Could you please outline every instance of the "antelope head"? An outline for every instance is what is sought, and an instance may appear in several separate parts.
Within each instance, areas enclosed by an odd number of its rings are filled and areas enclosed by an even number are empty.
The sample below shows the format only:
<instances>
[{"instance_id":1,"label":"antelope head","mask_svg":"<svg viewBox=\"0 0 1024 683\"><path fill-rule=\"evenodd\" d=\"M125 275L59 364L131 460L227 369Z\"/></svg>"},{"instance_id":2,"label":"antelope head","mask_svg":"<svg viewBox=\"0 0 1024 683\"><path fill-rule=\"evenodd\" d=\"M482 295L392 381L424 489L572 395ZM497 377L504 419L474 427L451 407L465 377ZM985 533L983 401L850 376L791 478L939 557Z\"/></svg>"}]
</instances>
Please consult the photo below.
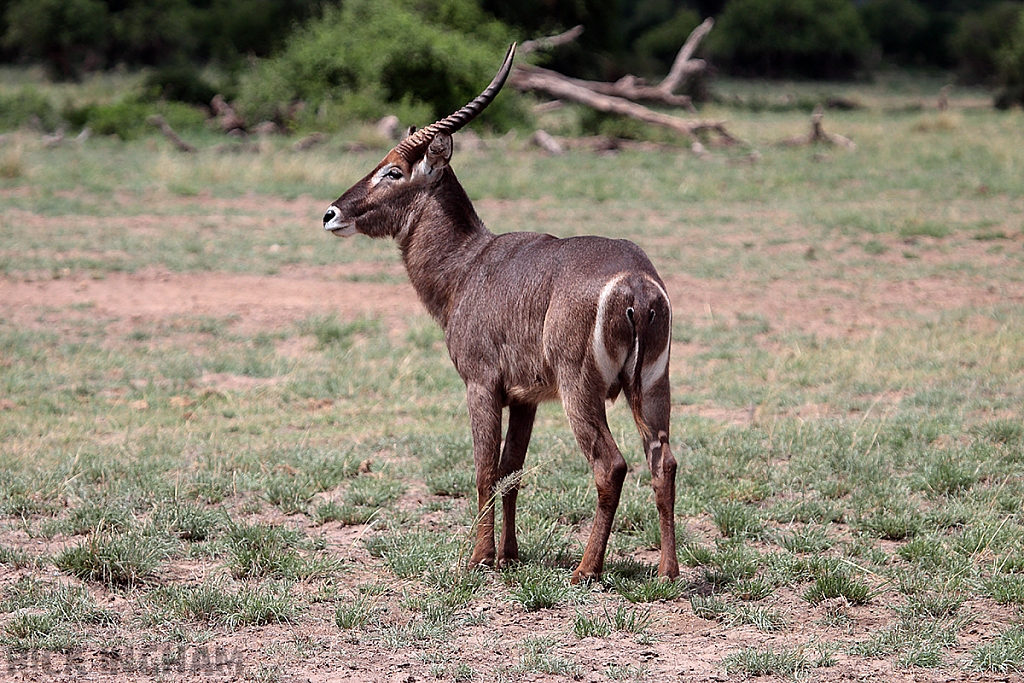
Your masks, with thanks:
<instances>
[{"instance_id":1,"label":"antelope head","mask_svg":"<svg viewBox=\"0 0 1024 683\"><path fill-rule=\"evenodd\" d=\"M437 182L444 174L452 154L452 135L471 121L490 104L502 87L511 69L516 47L514 42L510 47L504 61L495 77L479 96L451 115L411 134L394 147L377 166L329 206L323 217L324 229L344 238L359 233L374 237L396 236L403 227L421 190Z\"/></svg>"}]
</instances>

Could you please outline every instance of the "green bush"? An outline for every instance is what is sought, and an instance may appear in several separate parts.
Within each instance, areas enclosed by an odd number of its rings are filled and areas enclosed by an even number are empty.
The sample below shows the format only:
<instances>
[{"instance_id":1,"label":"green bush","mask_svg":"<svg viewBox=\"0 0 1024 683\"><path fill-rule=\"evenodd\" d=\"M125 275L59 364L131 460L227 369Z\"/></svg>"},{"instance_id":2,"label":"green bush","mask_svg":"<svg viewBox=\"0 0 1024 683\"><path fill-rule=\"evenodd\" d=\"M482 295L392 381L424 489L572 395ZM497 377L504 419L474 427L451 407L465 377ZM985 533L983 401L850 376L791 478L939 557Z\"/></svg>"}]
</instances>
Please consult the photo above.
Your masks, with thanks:
<instances>
[{"instance_id":1,"label":"green bush","mask_svg":"<svg viewBox=\"0 0 1024 683\"><path fill-rule=\"evenodd\" d=\"M201 129L207 117L199 108L176 102L144 102L133 96L128 96L116 102L108 104L88 104L81 106L69 106L63 112L63 117L73 129L91 128L94 133L100 135L114 135L125 141L136 139L146 134L150 128L147 122L148 117L159 113L171 127L178 131Z\"/></svg>"},{"instance_id":2,"label":"green bush","mask_svg":"<svg viewBox=\"0 0 1024 683\"><path fill-rule=\"evenodd\" d=\"M1020 11L1010 43L998 53L998 78L1000 85L1000 90L996 98L996 107L1007 108L1015 104L1024 104L1024 11Z\"/></svg>"},{"instance_id":3,"label":"green bush","mask_svg":"<svg viewBox=\"0 0 1024 683\"><path fill-rule=\"evenodd\" d=\"M511 38L508 28L488 18L469 0L437 0L417 3L412 0L352 0L339 9L327 7L322 17L295 31L280 54L262 62L242 78L238 106L250 121L272 119L294 127L314 123L319 129L354 119L372 119L394 112L404 121L421 125L451 113L477 95L495 72ZM485 111L482 120L499 129L506 129L524 117L515 97L504 95ZM296 121L288 113L298 100L306 104Z\"/></svg>"},{"instance_id":4,"label":"green bush","mask_svg":"<svg viewBox=\"0 0 1024 683\"><path fill-rule=\"evenodd\" d=\"M162 99L195 104L208 105L217 93L216 88L204 78L199 69L191 64L186 63L167 66L156 69L148 75L145 81L145 88L148 94L155 99Z\"/></svg>"},{"instance_id":5,"label":"green bush","mask_svg":"<svg viewBox=\"0 0 1024 683\"><path fill-rule=\"evenodd\" d=\"M100 135L115 135L124 140L131 140L140 137L145 126L146 117L151 113L149 109L144 103L128 100L124 100L110 104L86 106L85 125L91 127L94 133Z\"/></svg>"},{"instance_id":6,"label":"green bush","mask_svg":"<svg viewBox=\"0 0 1024 683\"><path fill-rule=\"evenodd\" d=\"M27 87L9 94L0 93L0 130L11 130L36 121L45 130L54 130L60 124L60 117L48 98L33 88Z\"/></svg>"},{"instance_id":7,"label":"green bush","mask_svg":"<svg viewBox=\"0 0 1024 683\"><path fill-rule=\"evenodd\" d=\"M737 74L773 77L798 76L817 78L850 77L860 68L870 45L866 30L853 4L845 0L731 0L726 6L714 31L710 34L708 47L718 62Z\"/></svg>"},{"instance_id":8,"label":"green bush","mask_svg":"<svg viewBox=\"0 0 1024 683\"><path fill-rule=\"evenodd\" d=\"M1000 71L1000 53L1010 46L1024 3L1008 1L992 5L983 11L968 13L959 20L956 32L952 38L952 48L957 61L961 79L968 83L994 83Z\"/></svg>"}]
</instances>

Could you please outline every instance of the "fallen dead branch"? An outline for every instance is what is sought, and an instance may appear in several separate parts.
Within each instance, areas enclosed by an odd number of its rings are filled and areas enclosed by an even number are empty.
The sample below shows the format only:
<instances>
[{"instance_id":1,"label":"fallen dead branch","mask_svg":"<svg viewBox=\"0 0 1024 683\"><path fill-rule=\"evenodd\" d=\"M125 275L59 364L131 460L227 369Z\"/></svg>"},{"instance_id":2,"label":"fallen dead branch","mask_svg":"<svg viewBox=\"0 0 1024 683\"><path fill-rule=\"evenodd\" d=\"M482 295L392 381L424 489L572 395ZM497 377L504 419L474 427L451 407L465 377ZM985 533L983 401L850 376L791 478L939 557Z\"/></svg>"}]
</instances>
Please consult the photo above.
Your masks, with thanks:
<instances>
[{"instance_id":1,"label":"fallen dead branch","mask_svg":"<svg viewBox=\"0 0 1024 683\"><path fill-rule=\"evenodd\" d=\"M573 41L581 35L584 29L582 25L578 25L561 34L553 36L532 40L525 41L519 46L518 53L522 56L538 50L549 50Z\"/></svg>"},{"instance_id":2,"label":"fallen dead branch","mask_svg":"<svg viewBox=\"0 0 1024 683\"><path fill-rule=\"evenodd\" d=\"M692 99L687 96L674 94L676 90L681 87L690 76L704 70L707 63L701 59L694 59L693 55L702 40L710 31L714 24L714 19L708 18L691 33L677 55L669 74L656 86L648 85L644 80L633 75L627 75L612 83L574 79L549 71L545 73L564 79L573 84L601 94L636 101L658 102L670 106L682 107L693 110ZM566 32L555 36L525 42L520 51L522 55L535 51L549 49L571 42L583 32L582 26L578 26Z\"/></svg>"},{"instance_id":3,"label":"fallen dead branch","mask_svg":"<svg viewBox=\"0 0 1024 683\"><path fill-rule=\"evenodd\" d=\"M244 119L236 113L234 109L221 94L216 94L211 102L211 106L214 116L214 124L226 133L230 133L234 131L245 131L246 125Z\"/></svg>"},{"instance_id":4,"label":"fallen dead branch","mask_svg":"<svg viewBox=\"0 0 1024 683\"><path fill-rule=\"evenodd\" d=\"M671 94L681 86L689 76L706 68L705 60L695 59L692 56L699 44L714 26L714 19L709 17L692 31L677 55L670 72L656 88L667 95Z\"/></svg>"},{"instance_id":5,"label":"fallen dead branch","mask_svg":"<svg viewBox=\"0 0 1024 683\"><path fill-rule=\"evenodd\" d=\"M529 142L553 155L561 154L569 150L586 151L604 154L613 154L617 152L626 150L647 152L678 151L679 145L675 144L642 140L634 140L602 135L579 137L555 137L543 131L538 131L543 133L542 137L535 134L530 138ZM710 154L699 141L694 140L689 149L699 158L709 160L718 158ZM742 161L754 161L745 156Z\"/></svg>"},{"instance_id":6,"label":"fallen dead branch","mask_svg":"<svg viewBox=\"0 0 1024 683\"><path fill-rule=\"evenodd\" d=\"M614 82L605 82L581 80L565 76L556 72L536 67L516 67L536 69L550 78L562 79L566 82L599 94L631 100L652 101L661 103L670 106L681 107L693 111L692 99L688 96L675 94L662 90L660 86L647 86L642 79L629 74Z\"/></svg>"},{"instance_id":7,"label":"fallen dead branch","mask_svg":"<svg viewBox=\"0 0 1024 683\"><path fill-rule=\"evenodd\" d=\"M150 116L146 122L160 129L161 133L179 150L188 153L196 153L196 148L183 140L163 118L160 114Z\"/></svg>"},{"instance_id":8,"label":"fallen dead branch","mask_svg":"<svg viewBox=\"0 0 1024 683\"><path fill-rule=\"evenodd\" d=\"M707 120L688 120L652 110L635 101L653 101L671 106L679 106L694 111L691 98L674 93L690 76L706 68L706 62L693 58L694 51L713 26L713 20L709 18L692 32L678 53L669 74L656 86L647 85L643 80L631 75L624 77L613 83L589 81L567 77L554 71L530 65L516 65L509 80L518 90L540 92L560 100L568 100L602 112L624 116L670 129L690 139L703 132L715 132L726 145L740 142L728 132L723 121ZM565 33L525 43L523 53L564 44L573 40L583 31L580 26Z\"/></svg>"},{"instance_id":9,"label":"fallen dead branch","mask_svg":"<svg viewBox=\"0 0 1024 683\"><path fill-rule=\"evenodd\" d=\"M316 132L302 138L294 143L292 146L292 150L297 152L307 150L325 143L328 139L327 134Z\"/></svg>"},{"instance_id":10,"label":"fallen dead branch","mask_svg":"<svg viewBox=\"0 0 1024 683\"><path fill-rule=\"evenodd\" d=\"M820 143L842 147L851 151L856 150L856 144L851 140L843 136L825 131L821 122L824 116L824 108L818 104L811 117L811 129L808 134L796 136L782 140L776 143L780 146L802 146Z\"/></svg>"},{"instance_id":11,"label":"fallen dead branch","mask_svg":"<svg viewBox=\"0 0 1024 683\"><path fill-rule=\"evenodd\" d=\"M556 156L564 154L564 149L559 141L543 130L537 129L530 138L531 142L550 154Z\"/></svg>"},{"instance_id":12,"label":"fallen dead branch","mask_svg":"<svg viewBox=\"0 0 1024 683\"><path fill-rule=\"evenodd\" d=\"M588 88L574 83L557 73L532 66L517 66L509 79L513 86L522 91L539 91L554 97L579 103L599 111L628 117L672 130L689 138L704 132L717 133L725 144L734 144L740 142L726 130L724 121L710 120L687 120L652 110L644 106L626 99L596 92Z\"/></svg>"}]
</instances>

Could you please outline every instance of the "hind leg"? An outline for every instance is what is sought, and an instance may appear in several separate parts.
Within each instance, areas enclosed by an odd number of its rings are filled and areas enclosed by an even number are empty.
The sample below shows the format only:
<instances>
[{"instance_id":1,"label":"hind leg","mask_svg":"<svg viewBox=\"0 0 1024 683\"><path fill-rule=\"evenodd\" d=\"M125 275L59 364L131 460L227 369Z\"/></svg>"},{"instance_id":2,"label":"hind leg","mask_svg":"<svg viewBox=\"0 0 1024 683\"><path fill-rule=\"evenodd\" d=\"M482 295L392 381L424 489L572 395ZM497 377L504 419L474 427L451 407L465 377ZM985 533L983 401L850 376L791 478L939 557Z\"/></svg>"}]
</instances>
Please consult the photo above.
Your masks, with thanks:
<instances>
[{"instance_id":1,"label":"hind leg","mask_svg":"<svg viewBox=\"0 0 1024 683\"><path fill-rule=\"evenodd\" d=\"M509 409L509 422L498 471L498 481L500 482L510 475L521 472L525 459L537 409L536 405L511 405ZM502 505L503 509L500 542L497 551L497 566L504 567L518 559L518 548L515 527L516 507L519 485L517 480L514 485L509 487L502 495Z\"/></svg>"},{"instance_id":2,"label":"hind leg","mask_svg":"<svg viewBox=\"0 0 1024 683\"><path fill-rule=\"evenodd\" d=\"M603 395L566 396L563 391L563 402L572 429L579 445L590 462L598 495L597 507L590 535L581 562L570 578L573 583L598 578L602 572L608 540L627 470L627 465L618 448L607 425Z\"/></svg>"},{"instance_id":3,"label":"hind leg","mask_svg":"<svg viewBox=\"0 0 1024 683\"><path fill-rule=\"evenodd\" d=\"M659 518L661 541L661 553L659 567L659 576L675 579L679 574L676 544L674 511L675 495L675 484L677 465L669 447L669 428L671 404L668 373L667 369L663 376L643 392L643 414L651 435L643 446L652 476L652 481Z\"/></svg>"}]
</instances>

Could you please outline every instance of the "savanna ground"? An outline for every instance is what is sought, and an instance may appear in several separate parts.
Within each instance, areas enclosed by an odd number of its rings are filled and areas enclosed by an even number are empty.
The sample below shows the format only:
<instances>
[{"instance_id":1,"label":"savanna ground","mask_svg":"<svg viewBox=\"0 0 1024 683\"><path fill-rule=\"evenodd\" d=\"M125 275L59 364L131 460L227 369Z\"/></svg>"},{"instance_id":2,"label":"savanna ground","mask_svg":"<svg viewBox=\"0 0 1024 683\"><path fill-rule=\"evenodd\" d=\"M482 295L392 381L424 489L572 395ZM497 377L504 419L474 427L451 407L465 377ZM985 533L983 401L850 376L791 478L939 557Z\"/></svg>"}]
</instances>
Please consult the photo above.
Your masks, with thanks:
<instances>
[{"instance_id":1,"label":"savanna ground","mask_svg":"<svg viewBox=\"0 0 1024 683\"><path fill-rule=\"evenodd\" d=\"M725 84L747 104L708 108L750 144L703 161L684 149L545 157L514 134L456 154L453 165L490 228L627 237L646 249L664 277L674 304L673 448L680 465L677 508L683 573L675 584L656 580L657 522L639 443L624 405L609 411L612 430L631 465L603 580L583 588L568 585L596 502L590 475L557 404L540 410L520 496L521 565L503 572L465 571L476 506L464 395L437 328L416 302L392 243L327 236L319 227L324 206L377 162L385 148L355 149L340 135L323 148L293 153L287 140L264 140L258 153L215 151L211 135L196 156L177 154L160 137L126 143L101 138L47 149L33 132L10 132L0 143L0 632L3 680L113 679L298 681L527 680L732 680L747 677L922 681L1014 679L1024 665L1024 115L995 112L965 92L942 114L928 108L941 83L883 83L835 93L859 99L863 109L828 114L825 127L854 139L858 150L776 147L772 142L806 131L808 116L780 91Z\"/></svg>"}]
</instances>

